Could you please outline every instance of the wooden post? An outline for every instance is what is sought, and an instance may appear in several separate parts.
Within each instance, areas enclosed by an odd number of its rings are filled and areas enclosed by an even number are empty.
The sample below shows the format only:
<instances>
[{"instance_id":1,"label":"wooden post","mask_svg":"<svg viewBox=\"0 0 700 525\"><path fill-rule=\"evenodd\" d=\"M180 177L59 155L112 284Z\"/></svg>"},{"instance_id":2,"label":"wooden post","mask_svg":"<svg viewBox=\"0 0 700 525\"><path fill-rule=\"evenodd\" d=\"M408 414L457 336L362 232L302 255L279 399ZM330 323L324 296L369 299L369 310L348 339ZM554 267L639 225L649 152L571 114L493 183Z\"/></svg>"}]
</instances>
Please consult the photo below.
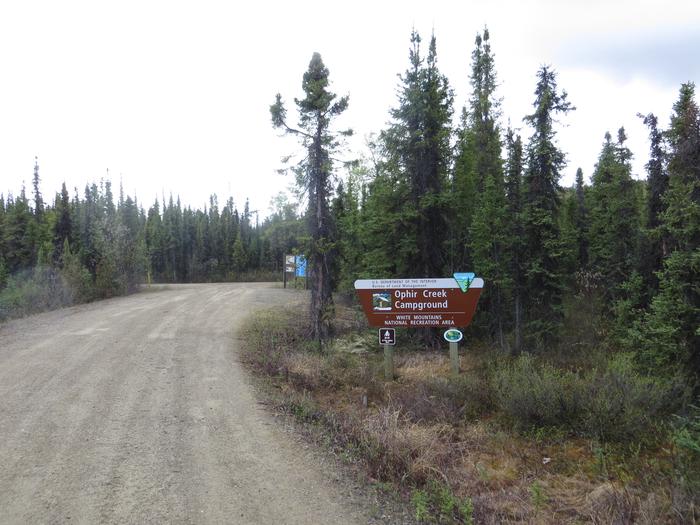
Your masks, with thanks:
<instances>
[{"instance_id":1,"label":"wooden post","mask_svg":"<svg viewBox=\"0 0 700 525\"><path fill-rule=\"evenodd\" d=\"M460 362L458 350L458 342L450 342L450 352L451 368L453 377L458 377L460 370Z\"/></svg>"},{"instance_id":2,"label":"wooden post","mask_svg":"<svg viewBox=\"0 0 700 525\"><path fill-rule=\"evenodd\" d=\"M389 381L393 381L394 377L394 358L393 360L394 349L393 345L384 345L384 368L385 380Z\"/></svg>"}]
</instances>

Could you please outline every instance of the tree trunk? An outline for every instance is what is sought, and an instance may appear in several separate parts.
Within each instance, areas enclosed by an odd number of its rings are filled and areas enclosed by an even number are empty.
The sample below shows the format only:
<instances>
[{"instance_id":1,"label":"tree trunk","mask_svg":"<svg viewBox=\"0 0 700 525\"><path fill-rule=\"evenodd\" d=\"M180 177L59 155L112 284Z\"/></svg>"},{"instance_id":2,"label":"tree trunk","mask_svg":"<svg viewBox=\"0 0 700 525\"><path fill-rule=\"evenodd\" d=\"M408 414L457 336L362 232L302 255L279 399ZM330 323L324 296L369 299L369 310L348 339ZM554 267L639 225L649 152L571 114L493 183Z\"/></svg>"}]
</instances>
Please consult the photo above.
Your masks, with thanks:
<instances>
[{"instance_id":1,"label":"tree trunk","mask_svg":"<svg viewBox=\"0 0 700 525\"><path fill-rule=\"evenodd\" d=\"M521 352L522 340L522 317L521 294L520 290L516 289L515 293L514 310L514 343L512 351L513 355L517 355Z\"/></svg>"},{"instance_id":2,"label":"tree trunk","mask_svg":"<svg viewBox=\"0 0 700 525\"><path fill-rule=\"evenodd\" d=\"M310 312L311 316L311 336L320 343L331 336L331 326L330 322L333 306L330 277L328 225L330 220L327 204L327 181L328 175L322 147L322 130L319 118L319 124L312 148L314 156L311 175L314 192L310 199L311 240L312 244L309 259L309 276L311 292Z\"/></svg>"}]
</instances>

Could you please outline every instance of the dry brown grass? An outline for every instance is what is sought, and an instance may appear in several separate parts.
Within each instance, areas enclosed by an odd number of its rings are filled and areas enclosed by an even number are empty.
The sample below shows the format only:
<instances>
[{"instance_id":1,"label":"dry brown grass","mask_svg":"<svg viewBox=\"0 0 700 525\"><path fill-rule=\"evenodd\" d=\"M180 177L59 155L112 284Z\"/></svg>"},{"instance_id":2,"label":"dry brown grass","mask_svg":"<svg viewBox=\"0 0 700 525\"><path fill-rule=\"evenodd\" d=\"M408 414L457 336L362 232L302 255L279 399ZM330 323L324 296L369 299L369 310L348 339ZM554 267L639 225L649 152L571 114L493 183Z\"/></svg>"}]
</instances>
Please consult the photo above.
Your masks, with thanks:
<instances>
[{"instance_id":1,"label":"dry brown grass","mask_svg":"<svg viewBox=\"0 0 700 525\"><path fill-rule=\"evenodd\" d=\"M373 335L355 333L357 316L340 308L342 330L347 334L324 351L314 351L303 345L304 335L294 330L271 334L275 343L264 350L266 354L249 361L257 371L275 377L283 392L281 404L303 420L324 421L335 445L352 451L354 458L363 464L370 479L396 483L404 494L435 482L463 501L472 498L474 523L536 523L547 524L606 523L686 523L692 497L673 489L669 482L670 459L661 451L649 450L632 458L625 452L608 452L603 467L591 440L546 432L521 435L500 424L494 405L489 375L490 352L474 348L463 354L461 379L451 379L449 360L446 353L396 350L397 381L388 383L382 380L382 358ZM276 316L291 323L295 320L285 314ZM685 515L674 511L675 507L684 509ZM268 321L255 326L269 327Z\"/></svg>"},{"instance_id":2,"label":"dry brown grass","mask_svg":"<svg viewBox=\"0 0 700 525\"><path fill-rule=\"evenodd\" d=\"M362 440L367 449L376 451L375 472L380 479L394 479L398 480L408 478L418 483L423 483L436 476L445 478L444 470L450 464L451 451L448 445L453 431L450 425L421 425L407 420L398 409L390 406L380 408L376 413L364 417L362 424Z\"/></svg>"}]
</instances>

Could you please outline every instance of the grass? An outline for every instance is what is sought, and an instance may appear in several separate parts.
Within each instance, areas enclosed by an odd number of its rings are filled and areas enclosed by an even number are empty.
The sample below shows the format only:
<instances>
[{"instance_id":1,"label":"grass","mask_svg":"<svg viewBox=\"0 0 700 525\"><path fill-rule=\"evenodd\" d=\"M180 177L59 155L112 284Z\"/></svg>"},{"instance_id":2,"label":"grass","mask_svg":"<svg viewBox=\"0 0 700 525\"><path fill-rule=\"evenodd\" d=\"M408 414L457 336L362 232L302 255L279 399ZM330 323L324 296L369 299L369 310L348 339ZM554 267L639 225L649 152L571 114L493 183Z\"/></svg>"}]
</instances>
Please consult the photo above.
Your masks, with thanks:
<instances>
[{"instance_id":1,"label":"grass","mask_svg":"<svg viewBox=\"0 0 700 525\"><path fill-rule=\"evenodd\" d=\"M383 381L382 352L376 343L376 331L368 329L352 306L339 306L335 340L322 348L308 342L301 308L271 310L252 317L243 332L245 362L258 375L269 379L276 391L275 405L305 424L322 430L328 443L345 462L361 467L368 479L384 486L395 486L418 521L428 523L630 523L697 522L700 437L699 411L671 419L671 411L681 410L685 392L682 383L660 382L635 374L626 355L605 356L596 350L588 362L579 353L575 364L551 362L541 356L505 357L485 344L470 343L462 354L462 375L451 379L448 352L427 351L406 332L397 334L400 343L395 354L396 382Z\"/></svg>"}]
</instances>

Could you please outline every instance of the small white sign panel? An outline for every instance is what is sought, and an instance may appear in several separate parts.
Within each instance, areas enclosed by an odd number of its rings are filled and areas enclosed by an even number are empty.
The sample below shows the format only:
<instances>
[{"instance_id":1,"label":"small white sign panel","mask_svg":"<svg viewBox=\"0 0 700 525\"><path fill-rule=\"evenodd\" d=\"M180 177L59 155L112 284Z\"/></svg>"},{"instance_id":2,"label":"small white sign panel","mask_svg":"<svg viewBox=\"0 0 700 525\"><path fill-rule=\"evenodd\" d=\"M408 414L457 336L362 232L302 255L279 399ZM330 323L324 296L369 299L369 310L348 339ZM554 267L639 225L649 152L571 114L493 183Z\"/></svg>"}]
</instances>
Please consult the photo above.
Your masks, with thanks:
<instances>
[{"instance_id":1,"label":"small white sign panel","mask_svg":"<svg viewBox=\"0 0 700 525\"><path fill-rule=\"evenodd\" d=\"M380 328L379 331L379 341L380 345L395 345L395 329L391 328Z\"/></svg>"}]
</instances>

